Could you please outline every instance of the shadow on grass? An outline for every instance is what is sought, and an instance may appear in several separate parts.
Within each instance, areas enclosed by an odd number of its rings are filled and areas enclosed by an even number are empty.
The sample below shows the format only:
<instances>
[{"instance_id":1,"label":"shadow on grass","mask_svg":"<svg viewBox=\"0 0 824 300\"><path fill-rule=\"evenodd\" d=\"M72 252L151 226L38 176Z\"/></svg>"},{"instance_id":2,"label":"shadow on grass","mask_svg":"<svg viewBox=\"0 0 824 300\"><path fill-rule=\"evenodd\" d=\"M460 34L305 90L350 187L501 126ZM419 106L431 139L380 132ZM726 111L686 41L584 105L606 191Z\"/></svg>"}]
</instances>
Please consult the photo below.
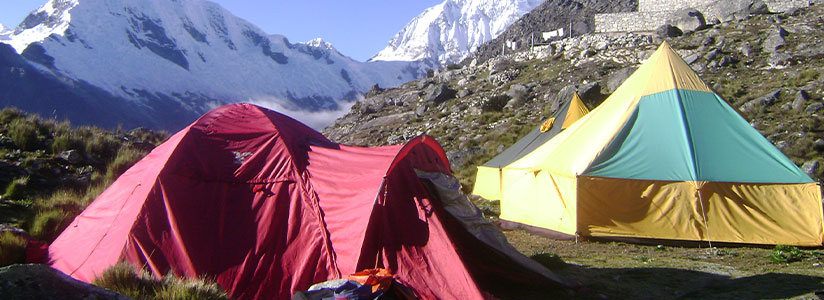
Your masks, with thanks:
<instances>
[{"instance_id":1,"label":"shadow on grass","mask_svg":"<svg viewBox=\"0 0 824 300\"><path fill-rule=\"evenodd\" d=\"M824 289L824 277L777 273L760 274L748 277L734 278L724 274L669 268L589 268L572 265L553 270L562 276L576 280L582 285L575 298L580 299L783 299L809 295L812 299L814 291Z\"/></svg>"}]
</instances>

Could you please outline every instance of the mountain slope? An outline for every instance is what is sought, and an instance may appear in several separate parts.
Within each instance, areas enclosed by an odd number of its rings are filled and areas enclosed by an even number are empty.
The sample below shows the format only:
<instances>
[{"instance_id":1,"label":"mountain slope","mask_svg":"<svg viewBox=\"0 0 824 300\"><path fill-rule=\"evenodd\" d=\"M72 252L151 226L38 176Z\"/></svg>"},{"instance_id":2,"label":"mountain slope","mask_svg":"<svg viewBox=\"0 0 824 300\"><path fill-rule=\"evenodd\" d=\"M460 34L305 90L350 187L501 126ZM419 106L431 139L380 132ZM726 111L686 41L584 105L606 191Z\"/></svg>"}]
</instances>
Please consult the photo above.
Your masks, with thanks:
<instances>
[{"instance_id":1,"label":"mountain slope","mask_svg":"<svg viewBox=\"0 0 824 300\"><path fill-rule=\"evenodd\" d=\"M324 111L340 109L340 100L353 100L376 83L382 86L394 86L419 76L407 62L361 63L341 54L325 43L290 43L284 36L267 34L252 24L233 15L215 3L202 0L51 0L24 20L7 41L25 58L35 63L42 72L87 83L120 98L128 100L138 107L147 107L161 97L178 103L188 111L198 115L218 105L234 102L252 102L284 111Z\"/></svg>"},{"instance_id":2,"label":"mountain slope","mask_svg":"<svg viewBox=\"0 0 824 300\"><path fill-rule=\"evenodd\" d=\"M440 66L459 62L482 44L494 38L504 31L508 26L525 14L541 4L542 0L511 0L507 1L493 0L447 0L442 3L428 9L414 19L390 40L389 45L369 61L412 61L423 60L431 68L436 69Z\"/></svg>"},{"instance_id":3,"label":"mountain slope","mask_svg":"<svg viewBox=\"0 0 824 300\"><path fill-rule=\"evenodd\" d=\"M571 26L573 35L579 35L592 32L594 27L594 15L600 13L627 12L637 10L638 0L547 0L507 28L504 32L494 39L482 45L472 54L470 59L478 58L481 62L501 54L503 44L507 41L518 41L521 49L528 47L532 41L532 34L534 33L534 41L539 42L542 33L562 28L567 29Z\"/></svg>"}]
</instances>

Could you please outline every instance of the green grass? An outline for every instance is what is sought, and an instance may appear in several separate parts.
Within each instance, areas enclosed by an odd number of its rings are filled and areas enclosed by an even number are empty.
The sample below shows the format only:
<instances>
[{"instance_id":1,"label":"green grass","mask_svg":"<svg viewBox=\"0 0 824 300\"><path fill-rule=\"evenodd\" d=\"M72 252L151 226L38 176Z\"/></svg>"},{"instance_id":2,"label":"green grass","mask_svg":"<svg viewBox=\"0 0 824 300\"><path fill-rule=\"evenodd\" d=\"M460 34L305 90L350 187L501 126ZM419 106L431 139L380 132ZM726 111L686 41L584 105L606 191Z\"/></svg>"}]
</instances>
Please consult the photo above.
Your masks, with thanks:
<instances>
[{"instance_id":1,"label":"green grass","mask_svg":"<svg viewBox=\"0 0 824 300\"><path fill-rule=\"evenodd\" d=\"M126 263L119 263L107 269L93 280L95 285L114 291L134 299L159 300L196 300L229 299L225 292L215 283L202 279L193 279L179 278L170 273L158 279L147 271Z\"/></svg>"},{"instance_id":2,"label":"green grass","mask_svg":"<svg viewBox=\"0 0 824 300\"><path fill-rule=\"evenodd\" d=\"M16 264L25 263L25 258L27 241L23 238L10 232L0 232L0 267Z\"/></svg>"}]
</instances>

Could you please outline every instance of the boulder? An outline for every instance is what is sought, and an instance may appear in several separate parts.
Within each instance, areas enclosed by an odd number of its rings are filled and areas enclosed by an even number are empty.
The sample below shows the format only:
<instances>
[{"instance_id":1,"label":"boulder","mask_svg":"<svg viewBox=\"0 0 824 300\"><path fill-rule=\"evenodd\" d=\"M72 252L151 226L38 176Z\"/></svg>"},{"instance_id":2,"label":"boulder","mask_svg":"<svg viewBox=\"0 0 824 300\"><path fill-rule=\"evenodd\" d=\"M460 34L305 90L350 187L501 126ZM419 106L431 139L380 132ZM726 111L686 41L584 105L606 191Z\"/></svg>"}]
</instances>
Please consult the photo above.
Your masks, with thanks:
<instances>
[{"instance_id":1,"label":"boulder","mask_svg":"<svg viewBox=\"0 0 824 300\"><path fill-rule=\"evenodd\" d=\"M78 151L71 149L73 150L68 150L63 152L59 154L59 158L60 158L70 164L75 165L81 162L82 157Z\"/></svg>"},{"instance_id":2,"label":"boulder","mask_svg":"<svg viewBox=\"0 0 824 300\"><path fill-rule=\"evenodd\" d=\"M805 109L805 112L808 113L816 113L824 109L824 103L818 102L808 105Z\"/></svg>"},{"instance_id":3,"label":"boulder","mask_svg":"<svg viewBox=\"0 0 824 300\"><path fill-rule=\"evenodd\" d=\"M422 90L426 88L431 84L433 83L433 81L429 79L423 79L419 81L418 81L416 85L416 86L418 90Z\"/></svg>"},{"instance_id":4,"label":"boulder","mask_svg":"<svg viewBox=\"0 0 824 300\"><path fill-rule=\"evenodd\" d=\"M507 95L514 100L521 101L525 100L529 97L530 89L526 86L519 84L515 84L511 86L507 92Z\"/></svg>"},{"instance_id":5,"label":"boulder","mask_svg":"<svg viewBox=\"0 0 824 300\"><path fill-rule=\"evenodd\" d=\"M458 91L457 96L458 98L462 98L467 97L473 94L472 90L467 88L465 89L461 89L463 90Z\"/></svg>"},{"instance_id":6,"label":"boulder","mask_svg":"<svg viewBox=\"0 0 824 300\"><path fill-rule=\"evenodd\" d=\"M753 101L757 101L760 104L765 106L769 106L776 102L777 101L782 91L782 89L777 89Z\"/></svg>"},{"instance_id":7,"label":"boulder","mask_svg":"<svg viewBox=\"0 0 824 300\"><path fill-rule=\"evenodd\" d=\"M385 90L378 85L379 84L374 84L366 93L364 97L372 97L377 95L383 92Z\"/></svg>"},{"instance_id":8,"label":"boulder","mask_svg":"<svg viewBox=\"0 0 824 300\"><path fill-rule=\"evenodd\" d=\"M444 84L436 84L438 85L433 85L428 88L425 95L423 99L426 102L441 103L447 100L451 99L455 97L457 92Z\"/></svg>"},{"instance_id":9,"label":"boulder","mask_svg":"<svg viewBox=\"0 0 824 300\"><path fill-rule=\"evenodd\" d=\"M802 109L806 103L809 99L809 96L806 91L800 90L796 95L792 103L792 109L797 111Z\"/></svg>"},{"instance_id":10,"label":"boulder","mask_svg":"<svg viewBox=\"0 0 824 300\"><path fill-rule=\"evenodd\" d=\"M778 49L783 47L786 43L785 38L788 35L787 31L780 26L776 26L776 27L770 30L766 39L762 43L762 49L767 52L771 53L775 53Z\"/></svg>"},{"instance_id":11,"label":"boulder","mask_svg":"<svg viewBox=\"0 0 824 300\"><path fill-rule=\"evenodd\" d=\"M476 146L472 147L462 147L459 149L450 151L446 153L448 159L451 165L452 169L457 169L461 167L471 158L478 154L483 153L483 148Z\"/></svg>"},{"instance_id":12,"label":"boulder","mask_svg":"<svg viewBox=\"0 0 824 300\"><path fill-rule=\"evenodd\" d=\"M428 108L426 105L422 104L418 106L415 111L415 115L418 117L423 117L428 110Z\"/></svg>"},{"instance_id":13,"label":"boulder","mask_svg":"<svg viewBox=\"0 0 824 300\"><path fill-rule=\"evenodd\" d=\"M814 149L819 152L824 151L824 139L823 139L820 138L815 141L814 142Z\"/></svg>"},{"instance_id":14,"label":"boulder","mask_svg":"<svg viewBox=\"0 0 824 300\"><path fill-rule=\"evenodd\" d=\"M818 171L820 165L818 160L812 160L804 163L801 168L805 173L811 177L815 177Z\"/></svg>"},{"instance_id":15,"label":"boulder","mask_svg":"<svg viewBox=\"0 0 824 300\"><path fill-rule=\"evenodd\" d=\"M592 104L596 104L602 102L606 97L601 92L601 87L599 82L593 82L591 83L585 83L578 86L578 92L582 99L586 102ZM565 100L566 101L570 101L571 97Z\"/></svg>"},{"instance_id":16,"label":"boulder","mask_svg":"<svg viewBox=\"0 0 824 300\"><path fill-rule=\"evenodd\" d=\"M700 56L699 54L695 53L684 57L684 61L688 64L691 65L697 61L699 60Z\"/></svg>"},{"instance_id":17,"label":"boulder","mask_svg":"<svg viewBox=\"0 0 824 300\"><path fill-rule=\"evenodd\" d=\"M673 15L666 23L678 28L685 34L686 34L706 28L706 22L703 14L699 11L693 8L684 8L676 11Z\"/></svg>"},{"instance_id":18,"label":"boulder","mask_svg":"<svg viewBox=\"0 0 824 300\"><path fill-rule=\"evenodd\" d=\"M752 48L747 44L743 44L743 45L739 47L739 52L745 57L750 58L754 56L754 52Z\"/></svg>"},{"instance_id":19,"label":"boulder","mask_svg":"<svg viewBox=\"0 0 824 300\"><path fill-rule=\"evenodd\" d=\"M611 94L633 73L637 70L637 67L629 67L616 71L609 75L607 79L607 93Z\"/></svg>"},{"instance_id":20,"label":"boulder","mask_svg":"<svg viewBox=\"0 0 824 300\"><path fill-rule=\"evenodd\" d=\"M14 265L0 268L0 298L7 299L77 299L92 300L101 299L126 300L130 298L106 289L76 280L61 272L46 265L34 264Z\"/></svg>"},{"instance_id":21,"label":"boulder","mask_svg":"<svg viewBox=\"0 0 824 300\"><path fill-rule=\"evenodd\" d=\"M768 6L761 0L729 0L725 1L714 1L707 10L716 12L723 22L728 22L736 20L743 20L752 15L756 15L769 14L770 12Z\"/></svg>"},{"instance_id":22,"label":"boulder","mask_svg":"<svg viewBox=\"0 0 824 300\"><path fill-rule=\"evenodd\" d=\"M674 26L669 24L665 24L660 26L654 32L656 36L663 38L668 38L677 37L683 35L683 34L682 30L677 27Z\"/></svg>"}]
</instances>

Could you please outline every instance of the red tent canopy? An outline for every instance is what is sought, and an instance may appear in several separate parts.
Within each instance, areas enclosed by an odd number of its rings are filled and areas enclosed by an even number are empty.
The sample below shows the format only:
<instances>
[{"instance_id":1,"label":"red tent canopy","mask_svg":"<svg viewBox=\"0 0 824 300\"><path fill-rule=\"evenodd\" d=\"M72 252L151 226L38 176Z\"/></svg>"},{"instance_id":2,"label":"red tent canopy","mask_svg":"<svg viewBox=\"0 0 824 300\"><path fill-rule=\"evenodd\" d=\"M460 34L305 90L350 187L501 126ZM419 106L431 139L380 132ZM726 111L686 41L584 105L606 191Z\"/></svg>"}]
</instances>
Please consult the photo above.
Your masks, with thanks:
<instances>
[{"instance_id":1,"label":"red tent canopy","mask_svg":"<svg viewBox=\"0 0 824 300\"><path fill-rule=\"evenodd\" d=\"M307 289L311 284L344 277L365 268L384 267L395 273L423 299L483 299L487 293L504 293L516 287L557 287L558 283L514 263L508 256L486 245L471 235L430 195L414 170L450 174L449 164L443 150L433 138L419 136L405 145L369 148L353 147L333 143L316 131L284 115L250 104L234 104L215 109L173 136L126 172L77 217L48 249L52 266L78 279L89 282L108 267L123 260L147 267L157 276L172 271L177 275L213 277L235 299L289 299L295 291Z\"/></svg>"}]
</instances>

